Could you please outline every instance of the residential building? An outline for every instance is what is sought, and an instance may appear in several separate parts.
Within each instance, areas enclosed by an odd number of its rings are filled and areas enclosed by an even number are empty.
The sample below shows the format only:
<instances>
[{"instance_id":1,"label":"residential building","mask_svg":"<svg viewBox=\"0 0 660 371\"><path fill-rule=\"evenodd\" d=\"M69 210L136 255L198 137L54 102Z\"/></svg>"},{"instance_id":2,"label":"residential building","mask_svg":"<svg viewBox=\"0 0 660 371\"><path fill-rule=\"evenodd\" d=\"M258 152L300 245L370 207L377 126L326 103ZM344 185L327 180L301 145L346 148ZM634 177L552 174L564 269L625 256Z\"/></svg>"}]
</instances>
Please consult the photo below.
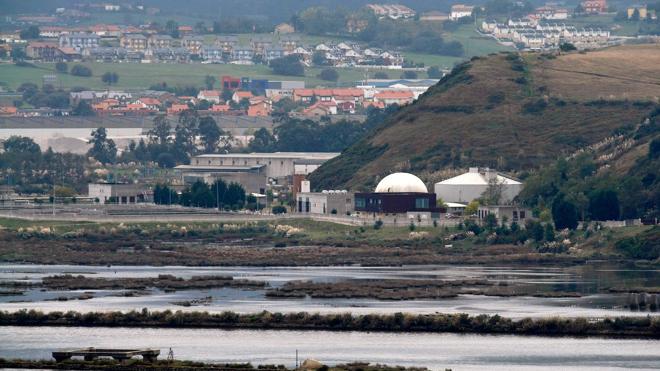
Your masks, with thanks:
<instances>
[{"instance_id":1,"label":"residential building","mask_svg":"<svg viewBox=\"0 0 660 371\"><path fill-rule=\"evenodd\" d=\"M68 34L64 34L59 37L59 46L72 48L79 52L84 49L91 48L97 48L99 45L99 36L91 33L72 33Z\"/></svg>"},{"instance_id":2,"label":"residential building","mask_svg":"<svg viewBox=\"0 0 660 371\"><path fill-rule=\"evenodd\" d=\"M252 64L255 52L252 48L246 47L234 47L231 52L232 63L241 64Z\"/></svg>"},{"instance_id":3,"label":"residential building","mask_svg":"<svg viewBox=\"0 0 660 371\"><path fill-rule=\"evenodd\" d=\"M286 54L286 52L284 48L277 46L269 46L271 47L266 47L263 52L263 56L265 61L270 61L274 59L283 58Z\"/></svg>"},{"instance_id":4,"label":"residential building","mask_svg":"<svg viewBox=\"0 0 660 371\"><path fill-rule=\"evenodd\" d=\"M414 94L408 90L384 90L374 94L373 99L374 102L380 102L387 106L395 104L400 105L405 105L413 102L414 98Z\"/></svg>"},{"instance_id":5,"label":"residential building","mask_svg":"<svg viewBox=\"0 0 660 371\"><path fill-rule=\"evenodd\" d=\"M472 167L467 173L439 182L435 184L434 189L437 196L446 202L468 203L481 197L486 192L489 187L496 187L501 195L500 204L510 204L520 192L522 190L523 184L515 179L502 175L491 169Z\"/></svg>"},{"instance_id":6,"label":"residential building","mask_svg":"<svg viewBox=\"0 0 660 371\"><path fill-rule=\"evenodd\" d=\"M306 108L302 111L302 116L319 116L336 115L338 111L338 107L336 102L332 101L317 101L317 102Z\"/></svg>"},{"instance_id":7,"label":"residential building","mask_svg":"<svg viewBox=\"0 0 660 371\"><path fill-rule=\"evenodd\" d=\"M265 50L266 49L272 46L273 41L271 36L261 35L257 35L250 38L250 43L253 53L259 55L263 55Z\"/></svg>"},{"instance_id":8,"label":"residential building","mask_svg":"<svg viewBox=\"0 0 660 371\"><path fill-rule=\"evenodd\" d=\"M221 103L222 93L221 91L217 90L202 90L198 93L197 98L200 100L206 100L206 101L218 104Z\"/></svg>"},{"instance_id":9,"label":"residential building","mask_svg":"<svg viewBox=\"0 0 660 371\"><path fill-rule=\"evenodd\" d=\"M646 5L635 5L627 8L627 15L628 19L631 19L635 17L635 13L637 12L638 19L640 20L644 20L650 18L655 18L655 13L649 11Z\"/></svg>"},{"instance_id":10,"label":"residential building","mask_svg":"<svg viewBox=\"0 0 660 371\"><path fill-rule=\"evenodd\" d=\"M398 4L367 4L367 8L374 12L375 15L381 18L402 19L413 18L416 14L414 10L404 5Z\"/></svg>"},{"instance_id":11,"label":"residential building","mask_svg":"<svg viewBox=\"0 0 660 371\"><path fill-rule=\"evenodd\" d=\"M168 48L172 47L173 38L169 35L154 34L149 36L148 41L148 47L155 49L159 49Z\"/></svg>"},{"instance_id":12,"label":"residential building","mask_svg":"<svg viewBox=\"0 0 660 371\"><path fill-rule=\"evenodd\" d=\"M123 34L120 39L120 43L121 47L131 51L143 51L147 49L148 45L148 38L141 34Z\"/></svg>"},{"instance_id":13,"label":"residential building","mask_svg":"<svg viewBox=\"0 0 660 371\"><path fill-rule=\"evenodd\" d=\"M59 45L54 42L30 42L25 50L27 57L36 60L47 61L52 62L61 59L61 53L59 49Z\"/></svg>"},{"instance_id":14,"label":"residential building","mask_svg":"<svg viewBox=\"0 0 660 371\"><path fill-rule=\"evenodd\" d=\"M451 20L457 20L464 17L471 17L474 9L474 6L467 5L463 4L454 4L456 5L452 5L450 14L449 16Z\"/></svg>"},{"instance_id":15,"label":"residential building","mask_svg":"<svg viewBox=\"0 0 660 371\"><path fill-rule=\"evenodd\" d=\"M181 46L189 50L193 54L200 54L204 43L204 36L184 36L181 40Z\"/></svg>"},{"instance_id":16,"label":"residential building","mask_svg":"<svg viewBox=\"0 0 660 371\"><path fill-rule=\"evenodd\" d=\"M237 104L241 102L244 99L248 99L253 98L253 94L249 91L235 91L232 97L232 101L233 101Z\"/></svg>"},{"instance_id":17,"label":"residential building","mask_svg":"<svg viewBox=\"0 0 660 371\"><path fill-rule=\"evenodd\" d=\"M226 52L232 52L233 48L237 46L239 40L237 36L229 35L222 35L224 36L219 36L215 39L214 44L216 46L222 49Z\"/></svg>"},{"instance_id":18,"label":"residential building","mask_svg":"<svg viewBox=\"0 0 660 371\"><path fill-rule=\"evenodd\" d=\"M581 6L585 13L591 14L595 14L606 13L608 8L607 0L586 0L581 2Z\"/></svg>"}]
</instances>

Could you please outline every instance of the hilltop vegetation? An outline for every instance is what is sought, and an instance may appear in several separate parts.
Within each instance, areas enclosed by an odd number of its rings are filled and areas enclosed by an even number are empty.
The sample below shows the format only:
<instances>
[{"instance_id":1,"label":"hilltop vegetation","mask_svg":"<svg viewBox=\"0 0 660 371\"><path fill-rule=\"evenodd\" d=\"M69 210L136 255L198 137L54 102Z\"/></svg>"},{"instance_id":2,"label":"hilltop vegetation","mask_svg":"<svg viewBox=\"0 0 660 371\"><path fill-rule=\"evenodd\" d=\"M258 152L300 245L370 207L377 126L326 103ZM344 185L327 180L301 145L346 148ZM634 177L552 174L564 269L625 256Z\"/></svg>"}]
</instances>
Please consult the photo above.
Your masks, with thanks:
<instances>
[{"instance_id":1,"label":"hilltop vegetation","mask_svg":"<svg viewBox=\"0 0 660 371\"><path fill-rule=\"evenodd\" d=\"M633 45L591 52L562 55L502 53L472 60L462 64L413 104L402 108L361 141L345 150L342 155L326 163L312 175L311 180L315 189L349 188L354 190L370 189L384 176L395 171L408 171L419 175L429 183L439 180L446 169L461 169L471 166L487 166L515 173L524 177L527 172L553 162L560 156L566 156L591 144L599 142L619 131L640 124L657 109L660 92L660 79L655 71L660 63L660 49L655 45Z\"/></svg>"}]
</instances>

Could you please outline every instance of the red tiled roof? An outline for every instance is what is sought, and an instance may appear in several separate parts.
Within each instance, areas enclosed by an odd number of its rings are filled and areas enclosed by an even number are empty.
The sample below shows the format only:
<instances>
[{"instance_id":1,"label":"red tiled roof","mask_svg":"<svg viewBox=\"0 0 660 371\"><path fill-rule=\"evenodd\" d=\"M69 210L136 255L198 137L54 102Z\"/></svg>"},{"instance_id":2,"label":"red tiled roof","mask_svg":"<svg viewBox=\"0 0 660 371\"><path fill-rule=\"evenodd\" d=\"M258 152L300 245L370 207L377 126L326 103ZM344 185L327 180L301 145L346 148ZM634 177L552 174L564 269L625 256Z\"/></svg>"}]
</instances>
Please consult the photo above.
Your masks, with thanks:
<instances>
[{"instance_id":1,"label":"red tiled roof","mask_svg":"<svg viewBox=\"0 0 660 371\"><path fill-rule=\"evenodd\" d=\"M382 91L374 95L374 98L379 99L411 99L415 97L411 91L403 90L385 90L387 91Z\"/></svg>"}]
</instances>

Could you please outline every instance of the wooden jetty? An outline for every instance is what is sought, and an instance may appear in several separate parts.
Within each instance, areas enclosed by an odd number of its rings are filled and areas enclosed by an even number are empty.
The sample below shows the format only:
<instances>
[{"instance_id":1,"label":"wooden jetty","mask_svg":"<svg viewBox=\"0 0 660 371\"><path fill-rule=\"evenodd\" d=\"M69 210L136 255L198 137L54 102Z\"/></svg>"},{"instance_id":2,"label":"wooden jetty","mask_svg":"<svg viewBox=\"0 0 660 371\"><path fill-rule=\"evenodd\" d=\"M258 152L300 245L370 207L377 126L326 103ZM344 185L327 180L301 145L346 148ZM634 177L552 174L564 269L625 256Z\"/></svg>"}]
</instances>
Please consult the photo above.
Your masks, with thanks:
<instances>
[{"instance_id":1,"label":"wooden jetty","mask_svg":"<svg viewBox=\"0 0 660 371\"><path fill-rule=\"evenodd\" d=\"M58 362L64 361L72 358L78 356L84 357L84 361L92 361L99 357L111 357L116 360L123 361L136 356L142 356L143 360L149 362L155 362L161 350L155 349L107 349L90 347L86 348L65 350L52 352L52 357Z\"/></svg>"}]
</instances>

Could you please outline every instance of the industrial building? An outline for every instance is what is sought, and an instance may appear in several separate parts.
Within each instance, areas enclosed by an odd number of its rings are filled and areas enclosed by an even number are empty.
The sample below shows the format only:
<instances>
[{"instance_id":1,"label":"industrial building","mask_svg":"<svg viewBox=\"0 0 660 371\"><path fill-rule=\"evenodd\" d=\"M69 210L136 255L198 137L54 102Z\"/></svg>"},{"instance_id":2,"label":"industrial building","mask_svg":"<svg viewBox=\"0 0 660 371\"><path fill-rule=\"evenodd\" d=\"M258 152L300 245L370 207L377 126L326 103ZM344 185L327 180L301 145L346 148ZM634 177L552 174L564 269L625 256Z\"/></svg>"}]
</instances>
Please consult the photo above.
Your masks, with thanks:
<instances>
[{"instance_id":1,"label":"industrial building","mask_svg":"<svg viewBox=\"0 0 660 371\"><path fill-rule=\"evenodd\" d=\"M358 216L382 219L387 217L400 218L402 216L407 219L428 220L438 217L441 210L436 207L436 195L433 193L429 193L424 183L417 176L407 173L393 173L382 179L376 187L375 192L369 193L355 193L355 210Z\"/></svg>"},{"instance_id":2,"label":"industrial building","mask_svg":"<svg viewBox=\"0 0 660 371\"><path fill-rule=\"evenodd\" d=\"M94 199L98 199L99 203L104 204L112 203L121 204L131 204L149 202L153 202L153 192L144 185L142 184L118 183L90 183L88 186L88 197Z\"/></svg>"},{"instance_id":3,"label":"industrial building","mask_svg":"<svg viewBox=\"0 0 660 371\"><path fill-rule=\"evenodd\" d=\"M353 205L354 201L353 194L344 190L325 190L321 192L310 192L310 185L309 181L303 181L301 185L301 191L296 194L296 210L298 213L311 214L336 215L349 215L353 210Z\"/></svg>"},{"instance_id":4,"label":"industrial building","mask_svg":"<svg viewBox=\"0 0 660 371\"><path fill-rule=\"evenodd\" d=\"M434 189L436 196L445 202L460 203L468 203L481 197L490 184L496 185L501 188L501 196L500 204L510 204L521 191L523 184L516 180L502 175L491 169L473 167L466 173L440 182L435 184Z\"/></svg>"},{"instance_id":5,"label":"industrial building","mask_svg":"<svg viewBox=\"0 0 660 371\"><path fill-rule=\"evenodd\" d=\"M502 223L506 221L507 225L513 222L520 224L524 223L528 220L534 219L532 215L531 209L515 205L493 205L491 206L479 206L477 213L478 220L482 221L490 214L494 215L498 223Z\"/></svg>"},{"instance_id":6,"label":"industrial building","mask_svg":"<svg viewBox=\"0 0 660 371\"><path fill-rule=\"evenodd\" d=\"M301 152L276 152L272 153L259 153L209 154L192 157L190 165L180 165L175 168L185 182L191 182L199 178L210 183L215 179L220 178L228 182L233 181L243 185L246 191L263 194L271 186L287 187L291 185L295 174L308 174L326 161L339 155L339 153Z\"/></svg>"}]
</instances>

